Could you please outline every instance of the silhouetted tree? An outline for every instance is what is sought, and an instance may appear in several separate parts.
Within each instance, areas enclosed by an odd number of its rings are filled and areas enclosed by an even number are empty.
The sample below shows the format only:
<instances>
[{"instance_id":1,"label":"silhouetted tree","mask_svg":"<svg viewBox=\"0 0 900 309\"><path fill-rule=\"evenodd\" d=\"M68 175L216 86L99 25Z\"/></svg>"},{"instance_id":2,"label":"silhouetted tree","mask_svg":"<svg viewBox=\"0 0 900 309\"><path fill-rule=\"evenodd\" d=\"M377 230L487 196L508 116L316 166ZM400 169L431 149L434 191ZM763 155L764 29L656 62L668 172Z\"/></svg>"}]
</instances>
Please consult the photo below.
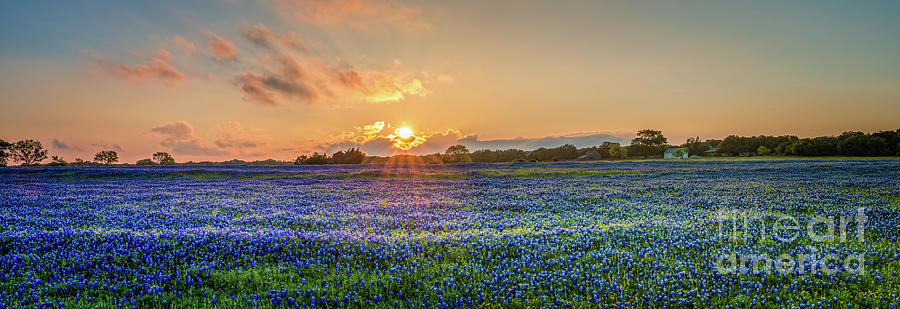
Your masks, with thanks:
<instances>
[{"instance_id":1,"label":"silhouetted tree","mask_svg":"<svg viewBox=\"0 0 900 309\"><path fill-rule=\"evenodd\" d=\"M51 157L52 162L47 165L49 166L67 166L68 164L62 157L56 156L55 155Z\"/></svg>"},{"instance_id":2,"label":"silhouetted tree","mask_svg":"<svg viewBox=\"0 0 900 309\"><path fill-rule=\"evenodd\" d=\"M294 165L302 165L300 164L309 165L327 164L329 161L327 154L320 154L315 152L310 156L302 155L297 157L294 161Z\"/></svg>"},{"instance_id":3,"label":"silhouetted tree","mask_svg":"<svg viewBox=\"0 0 900 309\"><path fill-rule=\"evenodd\" d=\"M99 152L95 154L94 161L104 163L105 165L109 165L110 164L118 161L118 157L116 152L111 150L105 150Z\"/></svg>"},{"instance_id":4,"label":"silhouetted tree","mask_svg":"<svg viewBox=\"0 0 900 309\"><path fill-rule=\"evenodd\" d=\"M136 165L142 166L155 165L155 162L149 158L145 158L145 159L138 160L136 163Z\"/></svg>"},{"instance_id":5,"label":"silhouetted tree","mask_svg":"<svg viewBox=\"0 0 900 309\"><path fill-rule=\"evenodd\" d=\"M158 152L154 154L153 154L152 158L155 163L162 165L174 165L175 161L173 157L169 154L165 152Z\"/></svg>"},{"instance_id":6,"label":"silhouetted tree","mask_svg":"<svg viewBox=\"0 0 900 309\"><path fill-rule=\"evenodd\" d=\"M28 166L37 164L47 158L47 150L43 148L42 144L38 141L28 139L16 142L11 147L11 156L15 161L22 162L22 165Z\"/></svg>"},{"instance_id":7,"label":"silhouetted tree","mask_svg":"<svg viewBox=\"0 0 900 309\"><path fill-rule=\"evenodd\" d=\"M332 163L339 164L359 164L363 162L367 155L358 148L351 148L346 151L339 151L333 154L331 158Z\"/></svg>"},{"instance_id":8,"label":"silhouetted tree","mask_svg":"<svg viewBox=\"0 0 900 309\"><path fill-rule=\"evenodd\" d=\"M9 150L9 148L13 145L1 139L0 140L0 167L8 165L7 164L7 159L10 155Z\"/></svg>"}]
</instances>

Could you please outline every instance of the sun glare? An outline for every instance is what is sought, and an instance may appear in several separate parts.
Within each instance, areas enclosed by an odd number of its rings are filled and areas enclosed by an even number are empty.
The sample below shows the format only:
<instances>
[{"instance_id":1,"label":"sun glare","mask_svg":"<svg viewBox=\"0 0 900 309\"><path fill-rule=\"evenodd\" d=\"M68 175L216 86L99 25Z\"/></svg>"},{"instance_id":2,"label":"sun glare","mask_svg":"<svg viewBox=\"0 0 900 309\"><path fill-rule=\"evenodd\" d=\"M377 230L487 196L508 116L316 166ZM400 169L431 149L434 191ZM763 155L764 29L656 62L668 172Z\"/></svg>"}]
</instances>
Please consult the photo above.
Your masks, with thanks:
<instances>
[{"instance_id":1,"label":"sun glare","mask_svg":"<svg viewBox=\"0 0 900 309\"><path fill-rule=\"evenodd\" d=\"M393 144L394 148L405 151L409 150L420 145L426 141L426 136L417 136L410 127L404 125L400 127L395 129L392 134L386 136Z\"/></svg>"},{"instance_id":2,"label":"sun glare","mask_svg":"<svg viewBox=\"0 0 900 309\"><path fill-rule=\"evenodd\" d=\"M397 134L400 138L405 139L407 139L414 135L413 134L412 130L408 127L402 127L397 130Z\"/></svg>"}]
</instances>

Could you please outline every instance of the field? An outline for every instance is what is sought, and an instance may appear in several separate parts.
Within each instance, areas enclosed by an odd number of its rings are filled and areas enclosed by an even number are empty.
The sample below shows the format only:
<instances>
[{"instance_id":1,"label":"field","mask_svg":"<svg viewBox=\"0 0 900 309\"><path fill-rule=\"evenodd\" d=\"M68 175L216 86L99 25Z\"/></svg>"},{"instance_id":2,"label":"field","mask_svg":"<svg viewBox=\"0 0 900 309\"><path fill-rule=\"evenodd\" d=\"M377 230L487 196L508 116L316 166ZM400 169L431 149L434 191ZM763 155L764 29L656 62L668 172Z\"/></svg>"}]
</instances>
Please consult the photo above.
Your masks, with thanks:
<instances>
[{"instance_id":1,"label":"field","mask_svg":"<svg viewBox=\"0 0 900 309\"><path fill-rule=\"evenodd\" d=\"M277 167L216 167L0 168L0 307L333 307L439 308L606 307L808 307L888 307L900 297L900 160L773 161L566 163L545 164L387 165ZM738 253L796 257L798 266L784 272L753 268L750 262L731 264L731 272L722 272L720 257ZM822 242L807 236L807 224L824 216L847 233ZM778 218L793 217L799 224L797 239L779 239L770 231ZM827 223L813 224L813 233L827 233ZM860 210L864 208L865 225L858 225ZM855 220L840 225L841 216ZM863 264L844 263L854 257ZM743 222L758 215L744 229Z\"/></svg>"}]
</instances>

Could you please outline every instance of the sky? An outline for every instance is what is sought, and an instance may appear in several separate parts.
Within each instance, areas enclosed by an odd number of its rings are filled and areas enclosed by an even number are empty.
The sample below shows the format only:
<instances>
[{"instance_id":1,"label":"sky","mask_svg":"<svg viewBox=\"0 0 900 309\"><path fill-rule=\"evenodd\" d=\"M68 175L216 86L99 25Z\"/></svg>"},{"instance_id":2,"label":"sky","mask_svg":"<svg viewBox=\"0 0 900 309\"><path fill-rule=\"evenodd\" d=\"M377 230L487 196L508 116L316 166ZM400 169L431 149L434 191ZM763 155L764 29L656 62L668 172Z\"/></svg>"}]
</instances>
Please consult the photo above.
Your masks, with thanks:
<instances>
[{"instance_id":1,"label":"sky","mask_svg":"<svg viewBox=\"0 0 900 309\"><path fill-rule=\"evenodd\" d=\"M582 147L610 141L627 143L639 129L661 129L671 144L681 144L687 137L720 138L730 135L834 135L853 130L865 132L900 129L900 10L900 1L553 1L292 0L50 1L8 2L0 16L0 140L36 139L65 160L88 159L101 149L117 150L121 162L133 162L159 151L169 152L178 160L291 159L301 154L359 147L371 155L440 152L457 142L474 149L555 147L567 143ZM398 137L397 130L407 126L414 135Z\"/></svg>"}]
</instances>

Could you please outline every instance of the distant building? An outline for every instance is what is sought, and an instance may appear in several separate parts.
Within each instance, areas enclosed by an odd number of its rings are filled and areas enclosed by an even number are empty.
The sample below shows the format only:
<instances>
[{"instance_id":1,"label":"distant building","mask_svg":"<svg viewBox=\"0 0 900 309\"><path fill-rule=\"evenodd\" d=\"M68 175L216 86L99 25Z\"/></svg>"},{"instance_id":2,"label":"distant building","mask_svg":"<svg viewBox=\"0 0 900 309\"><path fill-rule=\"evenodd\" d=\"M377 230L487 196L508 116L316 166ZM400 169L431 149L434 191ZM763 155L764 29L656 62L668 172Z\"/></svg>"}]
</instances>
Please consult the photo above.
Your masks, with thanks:
<instances>
[{"instance_id":1,"label":"distant building","mask_svg":"<svg viewBox=\"0 0 900 309\"><path fill-rule=\"evenodd\" d=\"M710 147L709 149L703 152L703 156L716 156L717 148L715 147Z\"/></svg>"},{"instance_id":2,"label":"distant building","mask_svg":"<svg viewBox=\"0 0 900 309\"><path fill-rule=\"evenodd\" d=\"M667 149L664 153L664 158L667 159L684 159L688 158L688 148L676 147L675 148L671 148Z\"/></svg>"},{"instance_id":3,"label":"distant building","mask_svg":"<svg viewBox=\"0 0 900 309\"><path fill-rule=\"evenodd\" d=\"M592 150L590 150L583 155L578 157L577 160L582 161L602 160L600 153L596 151Z\"/></svg>"}]
</instances>

